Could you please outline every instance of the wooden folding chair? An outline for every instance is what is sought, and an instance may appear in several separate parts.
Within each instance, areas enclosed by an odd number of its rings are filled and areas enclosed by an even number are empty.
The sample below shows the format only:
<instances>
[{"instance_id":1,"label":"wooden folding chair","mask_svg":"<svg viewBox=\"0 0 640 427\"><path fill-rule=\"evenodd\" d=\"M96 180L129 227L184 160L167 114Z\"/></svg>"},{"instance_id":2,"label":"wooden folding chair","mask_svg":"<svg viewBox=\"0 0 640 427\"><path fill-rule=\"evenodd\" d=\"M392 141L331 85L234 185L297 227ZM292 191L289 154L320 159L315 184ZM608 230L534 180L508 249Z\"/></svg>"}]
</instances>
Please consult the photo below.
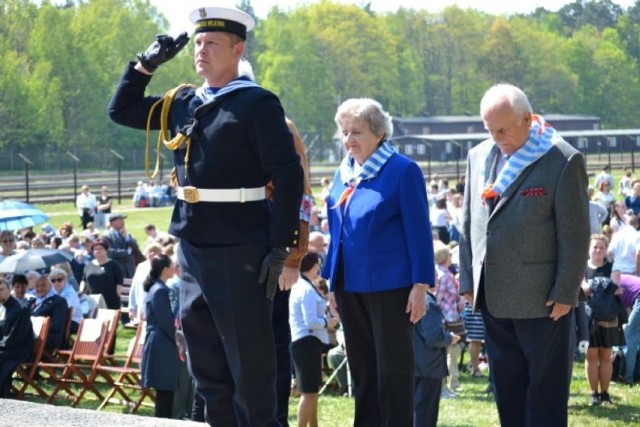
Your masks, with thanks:
<instances>
[{"instance_id":1,"label":"wooden folding chair","mask_svg":"<svg viewBox=\"0 0 640 427\"><path fill-rule=\"evenodd\" d=\"M51 403L63 389L72 400L72 406L76 406L82 399L87 391L91 391L98 399L102 400L103 396L96 387L94 383L97 373L96 368L102 361L108 333L108 327L107 322L96 319L82 319L74 346L66 363L42 363L38 366L49 374L49 379L57 384L46 402ZM83 387L78 395L69 387L70 383Z\"/></svg>"},{"instance_id":2,"label":"wooden folding chair","mask_svg":"<svg viewBox=\"0 0 640 427\"><path fill-rule=\"evenodd\" d=\"M112 360L113 356L108 353L116 337L119 318L120 318L120 310L107 309L103 308L98 308L95 319L108 323L108 332L105 347L105 353L104 357ZM66 362L71 354L71 350L59 350L55 352L55 356Z\"/></svg>"},{"instance_id":3,"label":"wooden folding chair","mask_svg":"<svg viewBox=\"0 0 640 427\"><path fill-rule=\"evenodd\" d=\"M109 353L110 349L113 347L117 334L118 325L120 320L121 312L120 308L116 310L112 309L99 308L96 314L96 318L100 320L108 322L108 332L107 341L105 344L105 351L104 358L113 364L115 364L114 355Z\"/></svg>"},{"instance_id":4,"label":"wooden folding chair","mask_svg":"<svg viewBox=\"0 0 640 427\"><path fill-rule=\"evenodd\" d=\"M45 350L44 354L43 359L49 362L58 362L65 361L70 353L69 349L71 344L70 339L73 308L71 306L68 310L63 334L63 341L61 347L54 349L50 351ZM32 316L32 319L36 318Z\"/></svg>"},{"instance_id":5,"label":"wooden folding chair","mask_svg":"<svg viewBox=\"0 0 640 427\"><path fill-rule=\"evenodd\" d=\"M15 374L18 379L22 380L22 384L19 388L14 386L13 388L16 393L16 398L19 399L23 397L29 385L36 391L38 395L46 399L50 396L35 382L38 368L43 356L50 325L50 317L37 316L31 318L32 325L35 337L34 346L34 354L32 362L24 363L20 364L16 369Z\"/></svg>"},{"instance_id":6,"label":"wooden folding chair","mask_svg":"<svg viewBox=\"0 0 640 427\"><path fill-rule=\"evenodd\" d=\"M98 373L105 378L113 386L97 410L102 410L113 398L116 393L123 397L123 400L118 400L119 404L132 407L131 413L136 413L147 397L153 402L155 402L155 396L152 389L148 388L143 388L141 382L141 373L140 369L146 329L146 321L140 321L135 336L130 342L128 348L126 361L122 367L102 365L98 367ZM137 400L132 399L132 392L139 392ZM113 375L118 375L115 379L108 380L107 378Z\"/></svg>"}]
</instances>

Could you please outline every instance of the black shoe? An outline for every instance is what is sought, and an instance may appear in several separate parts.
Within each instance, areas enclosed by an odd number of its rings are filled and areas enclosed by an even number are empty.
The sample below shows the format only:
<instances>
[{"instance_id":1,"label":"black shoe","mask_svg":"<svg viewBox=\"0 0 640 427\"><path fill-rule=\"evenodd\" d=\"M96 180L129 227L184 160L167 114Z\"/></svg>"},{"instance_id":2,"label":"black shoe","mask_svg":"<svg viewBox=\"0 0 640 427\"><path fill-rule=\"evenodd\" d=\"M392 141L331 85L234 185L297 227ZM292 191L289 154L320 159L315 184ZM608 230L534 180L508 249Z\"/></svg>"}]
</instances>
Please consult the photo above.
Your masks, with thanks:
<instances>
[{"instance_id":1,"label":"black shoe","mask_svg":"<svg viewBox=\"0 0 640 427\"><path fill-rule=\"evenodd\" d=\"M600 394L600 402L604 404L612 404L612 402L610 396L608 392L604 392Z\"/></svg>"},{"instance_id":2,"label":"black shoe","mask_svg":"<svg viewBox=\"0 0 640 427\"><path fill-rule=\"evenodd\" d=\"M590 406L597 406L601 404L600 395L596 392L592 392L590 398Z\"/></svg>"}]
</instances>

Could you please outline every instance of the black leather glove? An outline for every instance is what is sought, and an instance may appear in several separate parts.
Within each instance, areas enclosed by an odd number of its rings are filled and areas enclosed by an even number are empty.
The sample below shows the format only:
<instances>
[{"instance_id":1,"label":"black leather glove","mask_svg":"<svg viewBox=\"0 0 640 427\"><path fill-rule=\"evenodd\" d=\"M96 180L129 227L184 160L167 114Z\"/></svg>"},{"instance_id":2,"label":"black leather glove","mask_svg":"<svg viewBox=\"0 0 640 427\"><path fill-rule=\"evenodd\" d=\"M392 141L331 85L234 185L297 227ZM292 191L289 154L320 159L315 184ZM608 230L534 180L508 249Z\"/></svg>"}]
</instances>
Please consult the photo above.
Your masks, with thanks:
<instances>
[{"instance_id":1,"label":"black leather glove","mask_svg":"<svg viewBox=\"0 0 640 427\"><path fill-rule=\"evenodd\" d=\"M155 40L147 49L144 53L138 53L137 58L146 71L152 73L162 64L170 60L174 57L190 42L186 32L182 32L175 40L171 37L167 35L157 35Z\"/></svg>"},{"instance_id":2,"label":"black leather glove","mask_svg":"<svg viewBox=\"0 0 640 427\"><path fill-rule=\"evenodd\" d=\"M287 249L283 247L273 247L262 262L259 278L259 283L265 283L266 298L270 300L274 298L278 285L279 277L282 271L285 260L289 253Z\"/></svg>"}]
</instances>

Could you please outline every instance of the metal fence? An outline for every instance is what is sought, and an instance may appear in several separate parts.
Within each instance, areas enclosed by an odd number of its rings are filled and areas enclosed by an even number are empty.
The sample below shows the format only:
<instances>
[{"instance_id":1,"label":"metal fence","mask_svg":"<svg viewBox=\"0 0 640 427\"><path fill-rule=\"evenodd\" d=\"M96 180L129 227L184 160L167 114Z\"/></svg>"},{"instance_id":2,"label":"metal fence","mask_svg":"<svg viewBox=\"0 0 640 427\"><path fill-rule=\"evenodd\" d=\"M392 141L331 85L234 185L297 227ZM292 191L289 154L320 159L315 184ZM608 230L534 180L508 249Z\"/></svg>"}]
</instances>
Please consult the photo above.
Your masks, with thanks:
<instances>
[{"instance_id":1,"label":"metal fence","mask_svg":"<svg viewBox=\"0 0 640 427\"><path fill-rule=\"evenodd\" d=\"M59 173L70 172L73 163L77 163L77 169L84 171L116 170L120 166L122 170L130 170L141 169L144 163L144 149L120 149L112 147L92 148L77 147L68 150L47 148L33 149L12 148L5 149L0 159L0 170L2 175L20 172L25 169L25 164L28 164L31 171L39 173ZM170 160L164 159L168 166ZM162 156L167 157L167 151ZM153 154L155 159L155 150Z\"/></svg>"}]
</instances>

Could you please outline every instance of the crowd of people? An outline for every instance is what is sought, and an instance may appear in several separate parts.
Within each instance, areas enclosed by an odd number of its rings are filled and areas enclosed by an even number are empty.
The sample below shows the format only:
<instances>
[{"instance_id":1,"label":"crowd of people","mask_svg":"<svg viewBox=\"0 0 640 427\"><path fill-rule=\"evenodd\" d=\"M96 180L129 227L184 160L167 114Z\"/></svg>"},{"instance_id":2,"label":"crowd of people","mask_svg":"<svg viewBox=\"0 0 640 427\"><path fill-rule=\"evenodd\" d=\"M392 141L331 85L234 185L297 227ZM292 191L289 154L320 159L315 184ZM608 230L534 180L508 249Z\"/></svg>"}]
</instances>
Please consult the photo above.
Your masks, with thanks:
<instances>
[{"instance_id":1,"label":"crowd of people","mask_svg":"<svg viewBox=\"0 0 640 427\"><path fill-rule=\"evenodd\" d=\"M298 426L317 426L319 393L323 382L322 354L338 372L339 392L354 393L354 425L436 426L440 399L456 398L463 390L459 366L463 349L470 348L469 375L488 376L487 391L494 396L501 425L566 425L574 352L585 351L591 405L611 404L612 347L626 344L624 381L633 385L640 333L639 227L640 183L627 171L616 194L615 182L606 167L589 188L584 156L565 142L544 118L534 113L525 92L505 83L488 88L480 103L480 115L491 137L469 151L466 174L451 188L446 178L431 177L427 183L417 163L392 148L392 119L379 102L365 98L348 99L339 106L334 118L347 153L332 178L323 178L320 199L313 203L302 139L275 96L257 84L251 72L241 72L244 41L256 23L248 14L233 8L211 7L194 10L190 17L195 27L195 70L204 80L202 87L179 86L164 96L146 96L146 88L158 67L175 57L190 41L185 32L174 38L162 34L127 67L109 105L109 116L120 125L162 132L165 146L174 152L175 167L171 174L176 198L168 235L150 225L143 228L148 240L142 251L125 226L125 214L108 212L106 232L94 234L98 211L111 210L107 191L99 202L85 187L76 201L83 230L78 236L69 222L57 231L45 224L38 236L32 230L0 233L2 258L21 248L48 246L73 252L74 260L53 270L13 275L13 298L0 283L0 298L10 321L24 329L27 306L31 315L66 316L69 307L83 309L83 295L99 292L108 308L119 308L123 279L132 278L129 312L133 321L147 321L141 383L156 390L156 417L186 417L219 425L288 425L288 400L292 380L299 394ZM171 201L169 191L156 192L141 182L133 204L157 206ZM65 345L52 321L51 349ZM0 391L9 389L3 361ZM187 358L191 378L182 381Z\"/></svg>"},{"instance_id":2,"label":"crowd of people","mask_svg":"<svg viewBox=\"0 0 640 427\"><path fill-rule=\"evenodd\" d=\"M174 189L165 182L158 182L152 180L147 183L143 181L138 181L132 198L134 207L160 207L172 205L175 202L176 196Z\"/></svg>"},{"instance_id":3,"label":"crowd of people","mask_svg":"<svg viewBox=\"0 0 640 427\"><path fill-rule=\"evenodd\" d=\"M2 397L10 397L10 386L11 375L18 363L27 361L32 354L33 334L30 328L13 328L7 317L11 311L23 312L30 316L50 317L51 321L45 347L45 356L52 359L56 351L68 349L73 334L77 333L82 318L95 316L98 308L121 309L121 296L124 282L140 270L144 281L151 271L145 263L139 264L139 250L135 238L125 230L125 214L115 213L109 217L109 225L103 230L96 229L91 222L84 224L82 219L77 230L71 222L65 222L56 230L48 223L41 226L37 233L34 227L14 231L4 230L0 232L1 248L0 261L32 248L43 248L56 249L67 254L70 261L32 270L18 271L2 274L0 280L10 291L12 304L6 305L8 300L3 300L2 314L0 348L0 361L2 365ZM155 226L148 224L145 228L148 234L144 252L174 255L173 247L177 240L154 232ZM9 347L17 343L22 343L31 349L27 352L19 353L21 357L11 357L9 362L5 358L17 351ZM144 305L144 301L140 300L132 306L132 313ZM15 334L30 336L30 339L21 339ZM113 353L116 340L109 351Z\"/></svg>"},{"instance_id":4,"label":"crowd of people","mask_svg":"<svg viewBox=\"0 0 640 427\"><path fill-rule=\"evenodd\" d=\"M91 306L85 295L100 294L107 308L120 308L120 288L125 278L132 278L128 313L133 323L146 319L148 327L143 366L143 385L155 388L158 396L156 416L204 419L203 411L193 411L194 389L190 381L188 387L178 387L178 372L187 368L178 355L176 320L179 316L179 278L175 246L179 240L149 224L142 229L147 237L142 254L136 255L138 244L125 227L126 214L114 213L108 217L109 226L101 232L81 217L81 231L66 221L57 230L45 223L38 234L31 229L0 232L1 259L31 247L49 247L66 251L73 255L73 261L44 270L20 272L6 277L11 281L5 285L25 313L32 316L49 316L52 321L46 348L49 353L66 347L64 332L69 307L72 311L71 332L75 333L82 318L91 315ZM322 181L325 189L310 210L308 251L301 259L299 281L293 286L289 300L289 321L291 332L292 383L300 396L298 414L299 425L313 425L317 418L319 389L324 381L321 363L323 353L335 369L348 354L351 370L344 365L338 379L338 391L347 395L347 375L354 377L355 393L378 393L375 387L388 389L391 385L384 381L385 371L381 366L365 373L366 362L375 346L358 353L365 326L361 324L353 328L359 336L340 339L359 306L365 310L360 316L389 320L390 314L379 314L382 304L389 305L388 294L376 305L376 299L346 302L354 296L336 288L340 280L330 280L331 291L345 294L331 300L327 283L320 274L323 265L327 279L354 269L352 259L362 255L350 254L336 266L331 250L331 236L339 236L348 230L352 239L356 229L330 229L328 218L341 203L359 203L351 196L339 203L343 190L326 177ZM458 241L463 232L461 203L465 180L450 188L447 179L435 177L424 187L424 212L429 211L432 236L434 276L422 280L433 285L423 294L426 316L416 316L415 328L406 341L413 346L414 362L393 361L392 365L416 366L406 374L415 385L413 418L423 420L415 425L435 425L439 400L456 397L463 389L458 368L461 352L467 348L471 356L467 373L476 376L487 376L487 355L484 346L484 325L480 310L475 310L461 295L458 277L460 262ZM581 299L575 309L577 350L586 351L585 368L591 390L590 401L592 405L611 403L608 386L614 374L611 355L613 347L635 345L635 350L626 350L627 371L619 373L624 381L633 384L638 340L638 296L640 292L637 263L640 244L639 220L632 208L633 202L614 201L605 207L600 202L609 198L594 196L592 201L608 213L590 211L598 224L592 235L588 263L581 289ZM615 310L624 300L631 313L626 331L617 315L607 311L607 300L620 297L627 292L627 298L614 300ZM356 405L357 417L381 417L371 395ZM398 338L398 326L385 335L386 326L380 325L368 340ZM614 186L613 179L605 170L595 178L594 186L606 190ZM631 178L628 199L640 185L640 180ZM9 384L5 373L1 391L9 396ZM376 267L385 269L400 262L392 259L389 265L382 263ZM377 348L398 348L400 341L392 345L380 344ZM377 283L383 278L370 265L367 269L378 278ZM399 300L399 313L405 313L403 298ZM388 248L391 242L373 245L377 248ZM605 236L615 220L622 221ZM5 312L15 312L15 307L7 304ZM189 396L178 399L173 396L178 392ZM174 399L183 403L175 410ZM488 380L487 392L494 391ZM382 111L378 104L372 103L373 108ZM396 421L398 414L387 414ZM32 340L25 340L24 345L32 345ZM411 260L410 253L400 257ZM406 191L421 192L418 187ZM397 272L389 276L393 278L403 273ZM385 229L375 234L383 237Z\"/></svg>"}]
</instances>

